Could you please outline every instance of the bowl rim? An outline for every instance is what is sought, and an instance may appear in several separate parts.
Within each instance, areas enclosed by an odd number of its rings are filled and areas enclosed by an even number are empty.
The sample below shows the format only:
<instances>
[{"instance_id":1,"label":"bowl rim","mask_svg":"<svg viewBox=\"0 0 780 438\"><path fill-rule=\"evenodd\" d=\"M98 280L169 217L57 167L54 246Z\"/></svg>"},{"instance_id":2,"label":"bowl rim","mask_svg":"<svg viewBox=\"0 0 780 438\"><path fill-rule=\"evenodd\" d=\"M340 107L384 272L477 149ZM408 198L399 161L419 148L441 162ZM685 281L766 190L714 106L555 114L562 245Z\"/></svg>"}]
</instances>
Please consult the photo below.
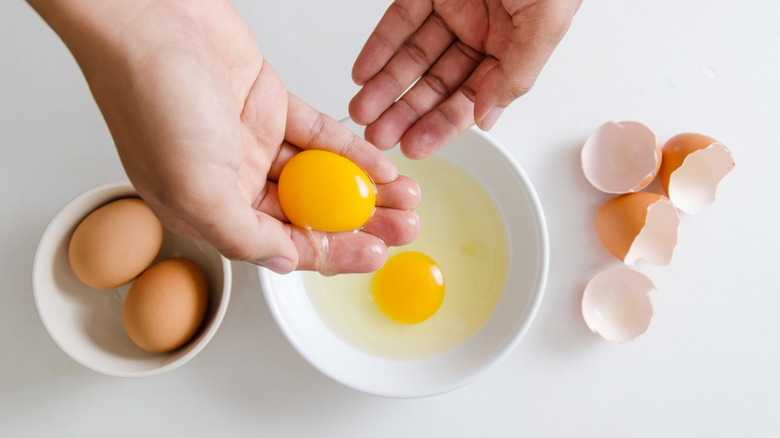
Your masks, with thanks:
<instances>
[{"instance_id":1,"label":"bowl rim","mask_svg":"<svg viewBox=\"0 0 780 438\"><path fill-rule=\"evenodd\" d=\"M57 346L71 359L88 369L107 376L126 378L138 378L158 375L172 370L186 363L201 351L211 340L220 326L225 316L230 299L232 284L232 267L230 261L219 253L223 273L222 292L223 297L216 310L214 320L211 327L203 333L202 339L188 352L175 360L153 369L135 372L118 371L97 366L72 353L64 342L45 318L38 278L44 259L42 249L49 240L59 238L53 234L57 225L72 207L76 204L99 193L119 189L128 189L137 195L137 191L129 180L104 183L86 190L67 201L55 214L45 227L38 242L33 260L32 277L32 290L37 314L47 333Z\"/></svg>"},{"instance_id":2,"label":"bowl rim","mask_svg":"<svg viewBox=\"0 0 780 438\"><path fill-rule=\"evenodd\" d=\"M545 290L549 271L550 255L548 229L540 200L527 174L506 148L484 131L472 126L464 134L473 135L495 151L519 181L525 193L537 237L537 250L539 254L535 280L526 312L528 316L516 325L509 340L501 345L487 358L487 362L454 380L433 390L423 391L404 390L390 391L379 391L358 386L341 375L336 375L321 367L316 357L312 357L290 330L269 286L272 272L261 266L257 267L261 288L267 304L274 319L287 340L304 359L316 369L333 380L358 391L373 395L394 398L417 398L438 395L457 389L473 381L491 367L505 358L516 347L527 332L536 316L541 305Z\"/></svg>"}]
</instances>

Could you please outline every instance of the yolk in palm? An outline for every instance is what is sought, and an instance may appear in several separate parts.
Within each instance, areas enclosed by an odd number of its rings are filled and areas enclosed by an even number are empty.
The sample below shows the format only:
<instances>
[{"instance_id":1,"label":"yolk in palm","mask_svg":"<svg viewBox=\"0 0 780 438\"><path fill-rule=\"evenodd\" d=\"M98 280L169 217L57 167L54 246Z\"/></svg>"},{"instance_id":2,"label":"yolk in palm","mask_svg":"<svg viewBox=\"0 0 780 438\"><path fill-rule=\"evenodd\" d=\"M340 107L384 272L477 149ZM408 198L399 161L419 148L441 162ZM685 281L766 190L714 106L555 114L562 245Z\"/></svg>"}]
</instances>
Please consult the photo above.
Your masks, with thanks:
<instances>
[{"instance_id":1,"label":"yolk in palm","mask_svg":"<svg viewBox=\"0 0 780 438\"><path fill-rule=\"evenodd\" d=\"M442 271L432 258L418 252L411 251L397 254L389 259L385 265L376 273L373 283L372 290L374 301L382 312L388 317L398 322L409 324L415 324L426 320L435 314L443 302L445 289Z\"/></svg>"},{"instance_id":2,"label":"yolk in palm","mask_svg":"<svg viewBox=\"0 0 780 438\"><path fill-rule=\"evenodd\" d=\"M283 211L292 224L304 228L335 232L353 230L362 227L371 216L375 208L376 196L374 183L364 171L349 159L332 152L320 150L307 150L293 156L286 164L281 173L278 184L279 201Z\"/></svg>"}]
</instances>

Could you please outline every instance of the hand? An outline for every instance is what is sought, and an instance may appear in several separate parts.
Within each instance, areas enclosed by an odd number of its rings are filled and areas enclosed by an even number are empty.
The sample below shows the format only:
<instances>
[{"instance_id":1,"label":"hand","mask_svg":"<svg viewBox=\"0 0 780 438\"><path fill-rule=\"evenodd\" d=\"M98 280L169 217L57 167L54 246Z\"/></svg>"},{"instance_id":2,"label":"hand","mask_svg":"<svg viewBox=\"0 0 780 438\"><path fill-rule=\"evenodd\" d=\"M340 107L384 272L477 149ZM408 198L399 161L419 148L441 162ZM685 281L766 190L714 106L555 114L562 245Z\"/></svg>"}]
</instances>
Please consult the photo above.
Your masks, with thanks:
<instances>
[{"instance_id":1,"label":"hand","mask_svg":"<svg viewBox=\"0 0 780 438\"><path fill-rule=\"evenodd\" d=\"M157 1L135 11L92 17L76 36L65 38L80 64L112 134L123 165L134 186L167 227L176 232L211 243L227 257L257 263L280 273L296 269L317 270L326 274L374 271L385 263L387 246L405 244L416 238L420 224L413 210L419 200L419 189L413 180L398 176L394 164L379 151L334 120L314 110L285 89L235 10L226 1L182 2ZM345 155L367 171L377 184L377 210L361 232L328 233L306 230L290 225L279 205L276 184L282 166L302 148L326 149Z\"/></svg>"},{"instance_id":2,"label":"hand","mask_svg":"<svg viewBox=\"0 0 780 438\"><path fill-rule=\"evenodd\" d=\"M365 138L382 149L390 149L400 141L403 153L410 158L423 158L437 151L475 123L483 130L491 129L507 105L530 90L543 67L567 30L582 0L396 0L388 9L358 56L352 71L354 81L363 87L350 103L350 115L354 121L367 126ZM403 94L417 80L416 84Z\"/></svg>"}]
</instances>

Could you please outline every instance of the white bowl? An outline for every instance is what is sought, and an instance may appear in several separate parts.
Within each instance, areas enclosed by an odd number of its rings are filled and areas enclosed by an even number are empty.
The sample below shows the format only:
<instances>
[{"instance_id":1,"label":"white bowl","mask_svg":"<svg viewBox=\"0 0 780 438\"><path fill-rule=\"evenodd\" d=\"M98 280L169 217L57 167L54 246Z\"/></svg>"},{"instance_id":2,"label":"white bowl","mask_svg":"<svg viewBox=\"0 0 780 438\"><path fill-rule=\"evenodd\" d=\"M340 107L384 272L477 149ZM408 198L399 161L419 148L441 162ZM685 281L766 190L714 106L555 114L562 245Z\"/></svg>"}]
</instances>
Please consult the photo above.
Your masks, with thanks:
<instances>
[{"instance_id":1,"label":"white bowl","mask_svg":"<svg viewBox=\"0 0 780 438\"><path fill-rule=\"evenodd\" d=\"M209 285L209 302L203 324L193 339L184 346L169 353L152 353L144 351L135 345L125 331L122 317L123 301L132 282L112 290L98 290L81 283L71 270L68 259L68 247L71 235L77 226L90 212L113 200L138 195L129 182L119 182L98 186L76 197L58 212L44 231L36 251L33 268L33 293L39 316L49 334L58 346L75 361L90 369L106 375L120 377L144 377L163 373L181 366L203 349L216 332L225 314L229 300L231 285L231 264L215 249L165 230L161 249L153 263L176 256L186 257L197 263L205 272Z\"/></svg>"},{"instance_id":2,"label":"white bowl","mask_svg":"<svg viewBox=\"0 0 780 438\"><path fill-rule=\"evenodd\" d=\"M493 196L506 224L509 243L509 271L503 295L490 319L475 335L453 350L431 358L419 360L393 360L371 355L355 348L333 333L319 316L309 300L300 275L296 273L280 275L259 267L261 285L272 314L283 332L299 353L324 374L347 386L367 393L391 397L405 398L429 396L455 389L471 381L513 349L530 326L541 302L548 270L549 256L547 230L542 210L532 185L520 167L501 145L479 130L472 128L436 154L469 172ZM346 124L361 135L363 130L351 123Z\"/></svg>"}]
</instances>

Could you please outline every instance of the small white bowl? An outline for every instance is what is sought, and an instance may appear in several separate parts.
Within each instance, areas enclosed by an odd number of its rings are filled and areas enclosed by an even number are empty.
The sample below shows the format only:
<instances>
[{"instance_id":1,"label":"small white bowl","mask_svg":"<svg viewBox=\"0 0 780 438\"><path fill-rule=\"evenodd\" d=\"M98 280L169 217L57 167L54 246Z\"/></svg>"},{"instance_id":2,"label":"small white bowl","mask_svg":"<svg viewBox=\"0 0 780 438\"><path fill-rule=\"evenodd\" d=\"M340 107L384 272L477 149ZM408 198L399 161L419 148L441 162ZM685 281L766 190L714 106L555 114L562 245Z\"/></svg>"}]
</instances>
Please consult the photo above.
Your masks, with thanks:
<instances>
[{"instance_id":1,"label":"small white bowl","mask_svg":"<svg viewBox=\"0 0 780 438\"><path fill-rule=\"evenodd\" d=\"M430 396L455 389L475 379L491 365L508 354L513 349L530 326L541 302L548 272L549 254L547 230L541 206L528 177L503 147L484 133L473 128L436 154L469 172L493 197L505 221L509 243L509 270L504 292L492 316L476 334L458 347L435 357L419 360L392 360L368 354L348 344L330 330L317 313L309 300L300 275L296 273L280 275L259 267L261 285L272 314L283 332L299 353L324 374L345 385L363 392L389 397L406 398ZM362 135L362 130L353 123L345 123L357 133Z\"/></svg>"},{"instance_id":2,"label":"small white bowl","mask_svg":"<svg viewBox=\"0 0 780 438\"><path fill-rule=\"evenodd\" d=\"M188 361L204 348L216 332L225 314L229 300L232 279L230 262L215 249L165 230L161 249L153 263L172 257L183 256L195 261L205 272L209 285L209 302L203 324L194 338L183 347L168 353L152 353L144 351L135 345L125 331L122 316L124 298L132 282L112 290L96 290L80 282L69 267L68 248L71 235L77 226L88 214L104 204L120 198L138 196L130 182L119 182L99 186L85 192L71 201L56 214L43 233L36 252L33 267L33 293L39 316L50 336L65 353L83 366L106 375L120 377L145 377L159 374L175 369Z\"/></svg>"}]
</instances>

